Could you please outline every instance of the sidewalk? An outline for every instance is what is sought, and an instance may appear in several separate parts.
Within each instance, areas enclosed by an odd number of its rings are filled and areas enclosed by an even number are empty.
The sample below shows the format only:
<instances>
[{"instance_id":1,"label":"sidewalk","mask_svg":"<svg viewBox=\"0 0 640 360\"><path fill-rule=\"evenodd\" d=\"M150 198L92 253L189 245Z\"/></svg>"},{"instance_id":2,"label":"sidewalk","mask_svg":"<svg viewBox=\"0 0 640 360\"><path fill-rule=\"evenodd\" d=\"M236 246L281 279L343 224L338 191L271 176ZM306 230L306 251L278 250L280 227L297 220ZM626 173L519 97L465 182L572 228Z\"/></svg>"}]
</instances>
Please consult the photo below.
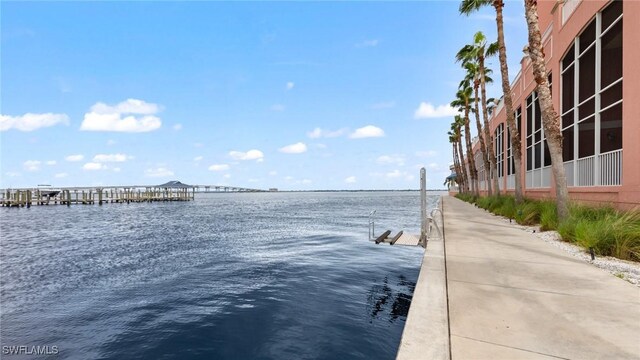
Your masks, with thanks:
<instances>
[{"instance_id":1,"label":"sidewalk","mask_svg":"<svg viewBox=\"0 0 640 360\"><path fill-rule=\"evenodd\" d=\"M579 260L523 231L507 224L485 211L446 195L443 199L450 341L451 357L455 359L640 359L640 288ZM412 305L423 300L414 296Z\"/></svg>"}]
</instances>

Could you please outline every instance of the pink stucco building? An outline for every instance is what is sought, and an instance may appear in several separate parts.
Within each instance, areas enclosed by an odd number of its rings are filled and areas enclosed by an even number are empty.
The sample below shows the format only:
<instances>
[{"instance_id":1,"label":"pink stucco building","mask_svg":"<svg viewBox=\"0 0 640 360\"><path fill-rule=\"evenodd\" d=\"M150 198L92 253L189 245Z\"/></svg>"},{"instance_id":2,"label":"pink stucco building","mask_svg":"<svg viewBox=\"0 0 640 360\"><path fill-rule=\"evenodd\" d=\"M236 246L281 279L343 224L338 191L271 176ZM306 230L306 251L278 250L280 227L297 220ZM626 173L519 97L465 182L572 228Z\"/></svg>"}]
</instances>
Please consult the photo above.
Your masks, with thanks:
<instances>
[{"instance_id":1,"label":"pink stucco building","mask_svg":"<svg viewBox=\"0 0 640 360\"><path fill-rule=\"evenodd\" d=\"M640 100L640 1L600 0L538 1L539 18L549 76L551 80L554 107L562 116L563 152L570 195L572 199L590 203L608 204L627 209L640 205ZM529 58L525 57L521 62L519 72L511 85L515 113L521 136L523 160L522 168L525 197L542 198L555 196L549 157ZM497 159L501 193L513 193L515 185L514 169L504 107L501 102L492 113L490 123ZM481 160L477 162L482 189L486 189L486 173ZM473 149L477 160L482 158L476 143ZM512 48L521 48L526 44L507 44Z\"/></svg>"}]
</instances>

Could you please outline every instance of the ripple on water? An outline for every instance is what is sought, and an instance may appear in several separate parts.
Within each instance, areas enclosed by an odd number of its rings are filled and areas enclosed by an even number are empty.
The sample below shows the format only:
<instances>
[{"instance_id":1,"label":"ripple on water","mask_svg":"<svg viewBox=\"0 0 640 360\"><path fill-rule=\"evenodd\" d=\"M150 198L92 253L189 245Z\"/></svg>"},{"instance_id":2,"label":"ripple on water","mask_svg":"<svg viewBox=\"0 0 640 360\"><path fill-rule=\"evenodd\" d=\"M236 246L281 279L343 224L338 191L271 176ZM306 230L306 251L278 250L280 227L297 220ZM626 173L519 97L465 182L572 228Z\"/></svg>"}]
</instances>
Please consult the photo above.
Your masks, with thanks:
<instances>
[{"instance_id":1,"label":"ripple on water","mask_svg":"<svg viewBox=\"0 0 640 360\"><path fill-rule=\"evenodd\" d=\"M200 195L194 203L110 204L103 206L52 206L0 210L0 258L1 334L3 345L58 345L61 358L118 358L323 359L389 359L395 356L418 274L422 252L416 248L377 246L367 241L367 213L378 208L378 229L418 231L419 197L417 192L386 193L216 194Z\"/></svg>"}]
</instances>

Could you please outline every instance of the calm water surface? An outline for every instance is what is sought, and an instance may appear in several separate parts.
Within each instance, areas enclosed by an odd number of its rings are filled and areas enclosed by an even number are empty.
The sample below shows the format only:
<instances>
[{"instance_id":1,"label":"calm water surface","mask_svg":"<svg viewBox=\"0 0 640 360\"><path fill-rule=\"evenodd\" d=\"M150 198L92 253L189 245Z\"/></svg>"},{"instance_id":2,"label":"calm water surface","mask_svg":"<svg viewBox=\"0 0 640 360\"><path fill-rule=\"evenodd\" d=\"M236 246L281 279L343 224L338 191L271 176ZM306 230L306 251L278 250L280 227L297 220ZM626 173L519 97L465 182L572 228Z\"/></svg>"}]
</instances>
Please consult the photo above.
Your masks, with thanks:
<instances>
[{"instance_id":1,"label":"calm water surface","mask_svg":"<svg viewBox=\"0 0 640 360\"><path fill-rule=\"evenodd\" d=\"M111 204L100 206L45 206L28 209L0 209L0 334L1 345L56 345L60 351L56 358L95 359L394 359L422 259L421 248L376 245L367 241L368 212L377 208L378 234L387 229L419 232L419 192L375 193L296 193L200 194L193 203Z\"/></svg>"}]
</instances>

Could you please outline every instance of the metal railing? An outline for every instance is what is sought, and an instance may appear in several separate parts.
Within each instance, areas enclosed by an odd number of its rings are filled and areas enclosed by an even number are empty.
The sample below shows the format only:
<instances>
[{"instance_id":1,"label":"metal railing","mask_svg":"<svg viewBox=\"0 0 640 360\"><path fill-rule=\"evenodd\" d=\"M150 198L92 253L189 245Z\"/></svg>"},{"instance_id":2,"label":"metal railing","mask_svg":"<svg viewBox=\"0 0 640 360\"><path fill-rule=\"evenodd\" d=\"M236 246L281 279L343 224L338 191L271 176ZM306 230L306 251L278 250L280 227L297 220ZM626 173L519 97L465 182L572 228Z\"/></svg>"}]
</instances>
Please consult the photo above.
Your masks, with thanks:
<instances>
[{"instance_id":1,"label":"metal railing","mask_svg":"<svg viewBox=\"0 0 640 360\"><path fill-rule=\"evenodd\" d=\"M511 175L507 175L507 178L506 189L515 189L515 175L513 174Z\"/></svg>"},{"instance_id":2,"label":"metal railing","mask_svg":"<svg viewBox=\"0 0 640 360\"><path fill-rule=\"evenodd\" d=\"M601 154L598 156L598 160L600 169L599 179L600 181L599 185L609 186L614 185L621 185L622 173L622 149Z\"/></svg>"},{"instance_id":3,"label":"metal railing","mask_svg":"<svg viewBox=\"0 0 640 360\"><path fill-rule=\"evenodd\" d=\"M443 213L439 208L435 208L433 209L432 209L428 217L427 216L428 224L428 229L426 239L427 237L427 241L432 238L432 232L434 227L437 230L438 238L444 240L443 233L437 221L435 221L435 214L438 213L440 214L440 220L441 224L444 224L444 218Z\"/></svg>"},{"instance_id":4,"label":"metal railing","mask_svg":"<svg viewBox=\"0 0 640 360\"><path fill-rule=\"evenodd\" d=\"M369 240L371 241L374 239L375 235L375 218L376 210L374 210L369 213Z\"/></svg>"},{"instance_id":5,"label":"metal railing","mask_svg":"<svg viewBox=\"0 0 640 360\"><path fill-rule=\"evenodd\" d=\"M576 160L577 172L576 186L594 186L595 184L594 168L595 156L592 156Z\"/></svg>"},{"instance_id":6,"label":"metal railing","mask_svg":"<svg viewBox=\"0 0 640 360\"><path fill-rule=\"evenodd\" d=\"M575 183L574 178L574 167L575 165L573 160L569 161L564 162L565 175L567 180L567 186L574 186Z\"/></svg>"}]
</instances>

